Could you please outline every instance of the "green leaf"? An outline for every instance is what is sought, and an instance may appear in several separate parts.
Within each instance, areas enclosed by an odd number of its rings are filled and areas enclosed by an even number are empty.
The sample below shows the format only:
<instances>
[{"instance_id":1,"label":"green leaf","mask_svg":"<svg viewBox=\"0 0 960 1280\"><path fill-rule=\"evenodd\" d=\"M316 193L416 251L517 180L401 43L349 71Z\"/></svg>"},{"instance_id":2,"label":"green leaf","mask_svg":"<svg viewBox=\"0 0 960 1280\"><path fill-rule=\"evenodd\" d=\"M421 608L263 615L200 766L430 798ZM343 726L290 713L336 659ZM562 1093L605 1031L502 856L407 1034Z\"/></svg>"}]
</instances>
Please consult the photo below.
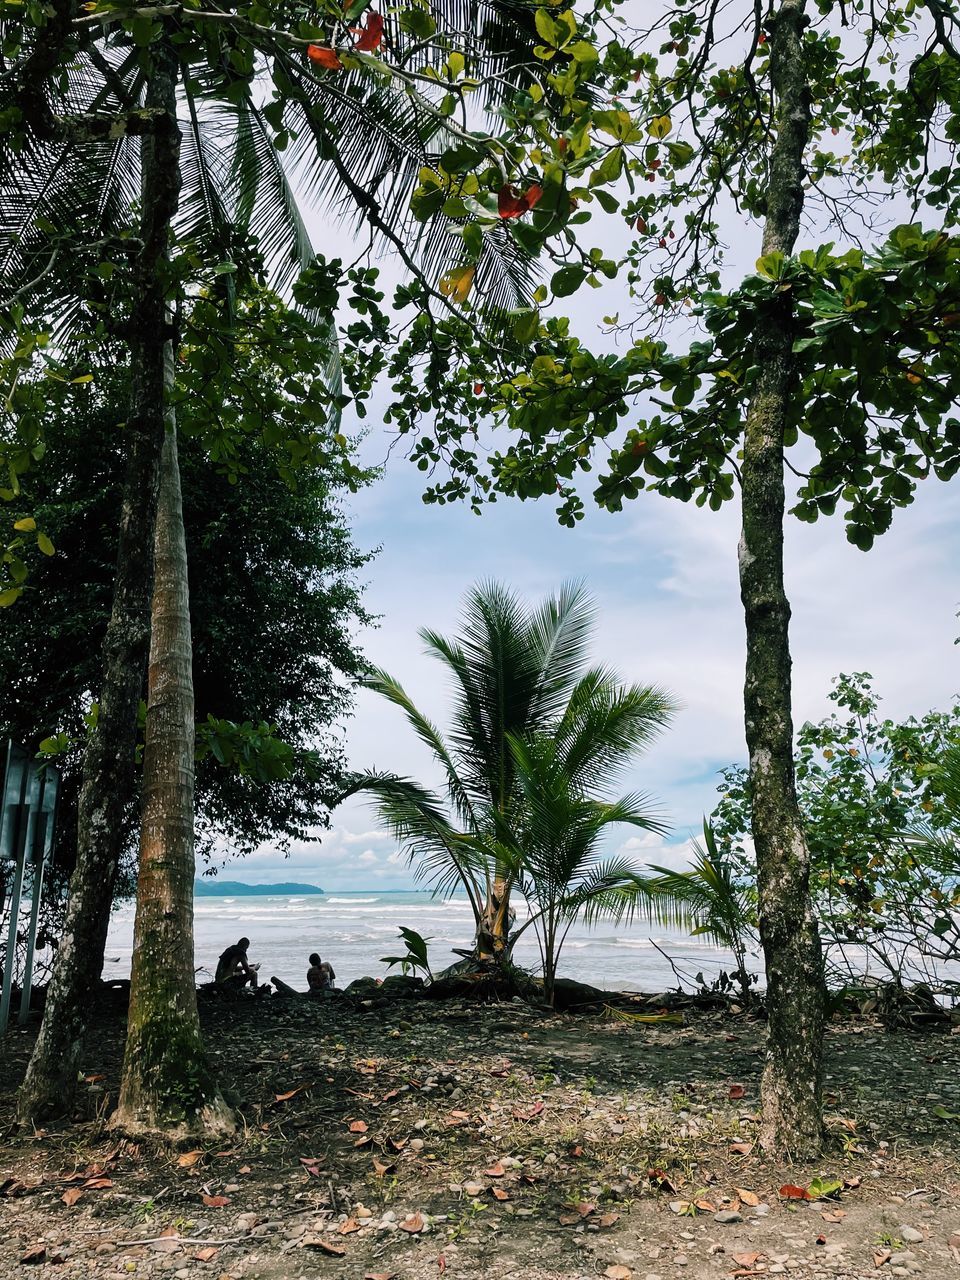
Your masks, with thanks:
<instances>
[{"instance_id":1,"label":"green leaf","mask_svg":"<svg viewBox=\"0 0 960 1280\"><path fill-rule=\"evenodd\" d=\"M574 294L586 278L587 270L581 265L570 265L562 268L553 275L551 282L551 287L555 297L566 297Z\"/></svg>"},{"instance_id":2,"label":"green leaf","mask_svg":"<svg viewBox=\"0 0 960 1280\"><path fill-rule=\"evenodd\" d=\"M36 528L36 522L31 516L14 522L14 529L20 532L33 532Z\"/></svg>"},{"instance_id":3,"label":"green leaf","mask_svg":"<svg viewBox=\"0 0 960 1280\"><path fill-rule=\"evenodd\" d=\"M44 555L51 556L55 555L55 549L53 544L49 537L43 532L37 533L37 544L38 548Z\"/></svg>"}]
</instances>

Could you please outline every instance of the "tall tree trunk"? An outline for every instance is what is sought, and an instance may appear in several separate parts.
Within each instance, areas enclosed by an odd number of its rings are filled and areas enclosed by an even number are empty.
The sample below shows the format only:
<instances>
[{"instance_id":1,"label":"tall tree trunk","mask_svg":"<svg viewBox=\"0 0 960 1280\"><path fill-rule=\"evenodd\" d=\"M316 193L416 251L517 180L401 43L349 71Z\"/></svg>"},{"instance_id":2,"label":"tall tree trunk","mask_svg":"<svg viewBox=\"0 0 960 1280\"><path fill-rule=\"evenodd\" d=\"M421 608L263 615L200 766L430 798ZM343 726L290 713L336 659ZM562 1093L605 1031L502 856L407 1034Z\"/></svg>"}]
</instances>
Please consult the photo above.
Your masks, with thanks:
<instances>
[{"instance_id":1,"label":"tall tree trunk","mask_svg":"<svg viewBox=\"0 0 960 1280\"><path fill-rule=\"evenodd\" d=\"M167 424L163 448L157 521L143 786L144 796L128 1027L119 1104L112 1124L128 1133L160 1133L171 1140L194 1133L222 1134L233 1130L233 1117L219 1093L202 1044L197 1011L193 931L194 831L194 705L187 563L177 451L175 415L168 402L173 383L173 347L168 341L165 351Z\"/></svg>"},{"instance_id":2,"label":"tall tree trunk","mask_svg":"<svg viewBox=\"0 0 960 1280\"><path fill-rule=\"evenodd\" d=\"M128 459L122 502L117 563L112 610L104 643L104 672L97 725L87 743L78 812L77 860L71 880L65 925L48 988L42 1025L19 1097L20 1119L27 1124L69 1106L74 1095L91 1001L100 978L113 892L126 826L125 819L135 796L135 757L137 722L149 641L149 613L160 458L164 432L163 403L163 351L167 335L166 272L171 220L177 208L180 185L179 154L180 136L176 121L175 66L172 56L161 50L154 55L164 62L165 72L151 81L146 105L166 108L168 127L141 139L141 251L136 262L131 320L131 409L127 425Z\"/></svg>"},{"instance_id":3,"label":"tall tree trunk","mask_svg":"<svg viewBox=\"0 0 960 1280\"><path fill-rule=\"evenodd\" d=\"M769 1150L800 1157L816 1153L822 1144L821 1059L823 1029L823 957L809 892L809 857L795 792L788 604L783 575L784 478L783 437L788 400L795 391L792 356L793 322L791 294L784 290L763 316L757 344L757 362L762 370L747 414L742 472L742 536L739 551L740 580L747 636L745 723L750 762L753 831L758 869L760 935L765 956L769 1020L766 1063L762 1083L762 1145ZM776 139L771 152L763 252L793 253L803 201L804 152L809 136L809 111L803 43L805 0L783 0L770 22L771 77L776 100Z\"/></svg>"}]
</instances>

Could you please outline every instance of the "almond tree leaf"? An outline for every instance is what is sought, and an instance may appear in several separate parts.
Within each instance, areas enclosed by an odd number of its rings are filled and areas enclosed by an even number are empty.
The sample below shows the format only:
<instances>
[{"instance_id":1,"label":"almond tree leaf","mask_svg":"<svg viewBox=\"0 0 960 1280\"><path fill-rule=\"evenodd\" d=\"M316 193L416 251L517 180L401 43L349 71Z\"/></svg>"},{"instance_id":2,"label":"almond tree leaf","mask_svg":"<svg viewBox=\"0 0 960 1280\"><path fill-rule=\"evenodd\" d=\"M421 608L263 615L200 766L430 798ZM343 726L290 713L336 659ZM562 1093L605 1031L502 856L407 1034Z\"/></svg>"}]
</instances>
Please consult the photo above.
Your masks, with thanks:
<instances>
[{"instance_id":1,"label":"almond tree leaf","mask_svg":"<svg viewBox=\"0 0 960 1280\"><path fill-rule=\"evenodd\" d=\"M509 1200L509 1193L501 1187L495 1186L491 1188L493 1196L499 1201L504 1201Z\"/></svg>"},{"instance_id":2,"label":"almond tree leaf","mask_svg":"<svg viewBox=\"0 0 960 1280\"><path fill-rule=\"evenodd\" d=\"M212 1208L221 1208L227 1206L230 1202L229 1198L221 1195L202 1195L202 1201L205 1206Z\"/></svg>"},{"instance_id":3,"label":"almond tree leaf","mask_svg":"<svg viewBox=\"0 0 960 1280\"><path fill-rule=\"evenodd\" d=\"M399 1224L399 1229L409 1234L417 1234L421 1232L425 1225L424 1217L420 1211L416 1211Z\"/></svg>"},{"instance_id":4,"label":"almond tree leaf","mask_svg":"<svg viewBox=\"0 0 960 1280\"><path fill-rule=\"evenodd\" d=\"M82 1188L78 1187L70 1187L62 1194L61 1199L63 1203L70 1207L76 1204L82 1197L84 1193Z\"/></svg>"},{"instance_id":5,"label":"almond tree leaf","mask_svg":"<svg viewBox=\"0 0 960 1280\"><path fill-rule=\"evenodd\" d=\"M737 1196L743 1204L753 1207L760 1203L760 1198L756 1193L748 1189L736 1187L735 1190Z\"/></svg>"},{"instance_id":6,"label":"almond tree leaf","mask_svg":"<svg viewBox=\"0 0 960 1280\"><path fill-rule=\"evenodd\" d=\"M204 1153L200 1150L195 1150L180 1155L177 1160L177 1165L182 1168L193 1168L202 1158Z\"/></svg>"},{"instance_id":7,"label":"almond tree leaf","mask_svg":"<svg viewBox=\"0 0 960 1280\"><path fill-rule=\"evenodd\" d=\"M210 1261L217 1256L218 1250L216 1247L209 1246L198 1249L193 1255L194 1259L201 1262L206 1262Z\"/></svg>"},{"instance_id":8,"label":"almond tree leaf","mask_svg":"<svg viewBox=\"0 0 960 1280\"><path fill-rule=\"evenodd\" d=\"M784 1199L808 1200L811 1198L806 1188L801 1187L791 1184L785 1184L779 1188L779 1196Z\"/></svg>"},{"instance_id":9,"label":"almond tree leaf","mask_svg":"<svg viewBox=\"0 0 960 1280\"><path fill-rule=\"evenodd\" d=\"M486 1176L497 1178L504 1176L505 1170L502 1164L498 1161L492 1166L484 1171Z\"/></svg>"},{"instance_id":10,"label":"almond tree leaf","mask_svg":"<svg viewBox=\"0 0 960 1280\"><path fill-rule=\"evenodd\" d=\"M359 1231L361 1228L360 1223L352 1217L348 1217L339 1227L339 1234L346 1235Z\"/></svg>"},{"instance_id":11,"label":"almond tree leaf","mask_svg":"<svg viewBox=\"0 0 960 1280\"><path fill-rule=\"evenodd\" d=\"M368 1131L368 1125L362 1120L354 1120L349 1123L349 1131L353 1133L364 1134Z\"/></svg>"}]
</instances>

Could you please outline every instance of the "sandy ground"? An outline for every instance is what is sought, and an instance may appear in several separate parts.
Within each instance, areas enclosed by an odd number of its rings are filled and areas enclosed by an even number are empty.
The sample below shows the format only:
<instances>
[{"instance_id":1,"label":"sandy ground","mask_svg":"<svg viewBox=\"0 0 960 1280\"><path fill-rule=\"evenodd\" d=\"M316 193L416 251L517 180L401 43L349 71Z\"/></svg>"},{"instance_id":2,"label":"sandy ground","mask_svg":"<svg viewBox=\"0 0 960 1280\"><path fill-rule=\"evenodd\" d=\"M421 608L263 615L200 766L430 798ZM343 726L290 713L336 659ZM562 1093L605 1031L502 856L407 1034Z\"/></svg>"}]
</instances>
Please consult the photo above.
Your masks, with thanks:
<instances>
[{"instance_id":1,"label":"sandy ground","mask_svg":"<svg viewBox=\"0 0 960 1280\"><path fill-rule=\"evenodd\" d=\"M118 1086L123 1016L105 1009L89 1039L82 1101L73 1120L24 1138L12 1128L13 1094L30 1049L32 1031L14 1033L8 1042L0 1094L0 1276L278 1280L435 1280L580 1280L652 1280L789 1275L801 1280L921 1275L929 1280L960 1280L960 1034L887 1034L867 1019L830 1025L826 1061L830 1147L817 1165L788 1167L768 1160L755 1148L763 1024L743 1016L686 1012L681 1024L653 1025L606 1015L550 1016L515 1003L486 1007L415 1001L354 1008L345 1002L251 1001L204 1010L205 1031L241 1125L231 1145L175 1152L122 1142L105 1125ZM808 1202L780 1192L787 1185L817 1195L816 1177L830 1194Z\"/></svg>"}]
</instances>

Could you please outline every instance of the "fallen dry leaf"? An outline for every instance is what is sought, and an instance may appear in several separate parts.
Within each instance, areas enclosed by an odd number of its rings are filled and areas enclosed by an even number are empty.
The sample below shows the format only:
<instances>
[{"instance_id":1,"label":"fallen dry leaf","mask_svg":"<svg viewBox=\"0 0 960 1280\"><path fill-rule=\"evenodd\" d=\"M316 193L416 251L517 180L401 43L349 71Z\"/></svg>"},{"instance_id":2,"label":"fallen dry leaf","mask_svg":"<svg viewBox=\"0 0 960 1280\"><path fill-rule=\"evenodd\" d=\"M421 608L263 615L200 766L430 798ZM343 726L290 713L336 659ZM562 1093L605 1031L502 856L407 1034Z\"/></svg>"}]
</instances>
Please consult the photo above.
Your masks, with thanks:
<instances>
[{"instance_id":1,"label":"fallen dry leaf","mask_svg":"<svg viewBox=\"0 0 960 1280\"><path fill-rule=\"evenodd\" d=\"M354 1217L349 1217L339 1226L339 1234L346 1235L359 1231L361 1228L360 1224Z\"/></svg>"},{"instance_id":2,"label":"fallen dry leaf","mask_svg":"<svg viewBox=\"0 0 960 1280\"><path fill-rule=\"evenodd\" d=\"M351 1133L364 1134L368 1132L368 1125L362 1120L354 1120L349 1123L349 1130Z\"/></svg>"},{"instance_id":3,"label":"fallen dry leaf","mask_svg":"<svg viewBox=\"0 0 960 1280\"><path fill-rule=\"evenodd\" d=\"M373 1157L374 1172L379 1176L384 1176L395 1171L396 1164L386 1164Z\"/></svg>"},{"instance_id":4,"label":"fallen dry leaf","mask_svg":"<svg viewBox=\"0 0 960 1280\"><path fill-rule=\"evenodd\" d=\"M411 1235L420 1233L424 1229L425 1221L421 1212L416 1211L399 1224L399 1229L404 1231Z\"/></svg>"},{"instance_id":5,"label":"fallen dry leaf","mask_svg":"<svg viewBox=\"0 0 960 1280\"><path fill-rule=\"evenodd\" d=\"M509 1200L509 1193L501 1187L493 1186L491 1189L493 1196L499 1201L504 1201Z\"/></svg>"},{"instance_id":6,"label":"fallen dry leaf","mask_svg":"<svg viewBox=\"0 0 960 1280\"><path fill-rule=\"evenodd\" d=\"M504 1176L505 1172L504 1166L498 1161L492 1166L484 1171L485 1176L497 1178Z\"/></svg>"},{"instance_id":7,"label":"fallen dry leaf","mask_svg":"<svg viewBox=\"0 0 960 1280\"><path fill-rule=\"evenodd\" d=\"M656 1168L650 1168L648 1171L648 1179L658 1187L659 1189L669 1193L675 1193L678 1189L676 1185L671 1181L662 1169Z\"/></svg>"},{"instance_id":8,"label":"fallen dry leaf","mask_svg":"<svg viewBox=\"0 0 960 1280\"><path fill-rule=\"evenodd\" d=\"M362 1149L371 1146L373 1143L373 1139L368 1133L358 1138L354 1145L355 1148Z\"/></svg>"},{"instance_id":9,"label":"fallen dry leaf","mask_svg":"<svg viewBox=\"0 0 960 1280\"><path fill-rule=\"evenodd\" d=\"M194 1260L202 1262L206 1262L210 1261L217 1256L218 1250L216 1247L209 1246L197 1249L193 1255Z\"/></svg>"},{"instance_id":10,"label":"fallen dry leaf","mask_svg":"<svg viewBox=\"0 0 960 1280\"><path fill-rule=\"evenodd\" d=\"M96 1189L107 1189L113 1187L114 1183L110 1178L104 1177L93 1177L86 1180L83 1185L85 1189L95 1190Z\"/></svg>"},{"instance_id":11,"label":"fallen dry leaf","mask_svg":"<svg viewBox=\"0 0 960 1280\"><path fill-rule=\"evenodd\" d=\"M229 1198L221 1195L202 1195L202 1201L205 1206L212 1208L219 1208L227 1206L230 1202Z\"/></svg>"},{"instance_id":12,"label":"fallen dry leaf","mask_svg":"<svg viewBox=\"0 0 960 1280\"><path fill-rule=\"evenodd\" d=\"M345 1247L318 1236L308 1238L303 1241L304 1247L315 1248L331 1256L342 1257L346 1255L347 1251Z\"/></svg>"},{"instance_id":13,"label":"fallen dry leaf","mask_svg":"<svg viewBox=\"0 0 960 1280\"><path fill-rule=\"evenodd\" d=\"M862 1176L858 1175L850 1178L845 1178L843 1182L844 1188L850 1190L856 1189L860 1187L862 1183Z\"/></svg>"},{"instance_id":14,"label":"fallen dry leaf","mask_svg":"<svg viewBox=\"0 0 960 1280\"><path fill-rule=\"evenodd\" d=\"M310 1088L310 1083L299 1087L279 1095L275 1095L275 1101L278 1103L289 1101L300 1093Z\"/></svg>"},{"instance_id":15,"label":"fallen dry leaf","mask_svg":"<svg viewBox=\"0 0 960 1280\"><path fill-rule=\"evenodd\" d=\"M252 1168L248 1165L244 1165L238 1168L238 1174L243 1175L248 1175L252 1173Z\"/></svg>"},{"instance_id":16,"label":"fallen dry leaf","mask_svg":"<svg viewBox=\"0 0 960 1280\"><path fill-rule=\"evenodd\" d=\"M736 1253L731 1255L734 1262L741 1268L752 1268L763 1254L756 1252L749 1253Z\"/></svg>"},{"instance_id":17,"label":"fallen dry leaf","mask_svg":"<svg viewBox=\"0 0 960 1280\"><path fill-rule=\"evenodd\" d=\"M398 1153L404 1150L407 1145L408 1139L396 1139L388 1136L386 1144L391 1150Z\"/></svg>"},{"instance_id":18,"label":"fallen dry leaf","mask_svg":"<svg viewBox=\"0 0 960 1280\"><path fill-rule=\"evenodd\" d=\"M177 1165L182 1168L192 1168L200 1161L204 1153L200 1150L195 1150L180 1155L177 1160Z\"/></svg>"},{"instance_id":19,"label":"fallen dry leaf","mask_svg":"<svg viewBox=\"0 0 960 1280\"><path fill-rule=\"evenodd\" d=\"M892 1254L891 1250L886 1249L873 1253L873 1259L874 1267L879 1268L889 1261Z\"/></svg>"},{"instance_id":20,"label":"fallen dry leaf","mask_svg":"<svg viewBox=\"0 0 960 1280\"><path fill-rule=\"evenodd\" d=\"M695 1206L699 1211L712 1213L717 1211L716 1205L711 1201L704 1199L698 1199L693 1202Z\"/></svg>"},{"instance_id":21,"label":"fallen dry leaf","mask_svg":"<svg viewBox=\"0 0 960 1280\"><path fill-rule=\"evenodd\" d=\"M846 1210L838 1209L830 1212L824 1212L820 1215L824 1221L834 1223L840 1222L846 1215Z\"/></svg>"},{"instance_id":22,"label":"fallen dry leaf","mask_svg":"<svg viewBox=\"0 0 960 1280\"><path fill-rule=\"evenodd\" d=\"M730 1100L741 1100L745 1095L745 1089L742 1084L736 1083L738 1084L733 1084L729 1087L728 1096Z\"/></svg>"},{"instance_id":23,"label":"fallen dry leaf","mask_svg":"<svg viewBox=\"0 0 960 1280\"><path fill-rule=\"evenodd\" d=\"M785 1184L779 1188L779 1196L784 1199L807 1200L811 1199L810 1193L804 1188L791 1184Z\"/></svg>"},{"instance_id":24,"label":"fallen dry leaf","mask_svg":"<svg viewBox=\"0 0 960 1280\"><path fill-rule=\"evenodd\" d=\"M61 1197L63 1203L70 1207L76 1204L82 1197L84 1193L82 1188L74 1187L70 1187L65 1191Z\"/></svg>"},{"instance_id":25,"label":"fallen dry leaf","mask_svg":"<svg viewBox=\"0 0 960 1280\"><path fill-rule=\"evenodd\" d=\"M395 1272L367 1272L364 1276L364 1280L395 1280L397 1273Z\"/></svg>"},{"instance_id":26,"label":"fallen dry leaf","mask_svg":"<svg viewBox=\"0 0 960 1280\"><path fill-rule=\"evenodd\" d=\"M84 1076L84 1082L88 1084L92 1084L100 1082L106 1078L104 1074L97 1073Z\"/></svg>"},{"instance_id":27,"label":"fallen dry leaf","mask_svg":"<svg viewBox=\"0 0 960 1280\"><path fill-rule=\"evenodd\" d=\"M751 1190L743 1188L736 1187L735 1190L737 1196L742 1203L752 1207L757 1206L760 1202L759 1196Z\"/></svg>"},{"instance_id":28,"label":"fallen dry leaf","mask_svg":"<svg viewBox=\"0 0 960 1280\"><path fill-rule=\"evenodd\" d=\"M630 1280L633 1273L627 1266L616 1264L606 1268L603 1274L609 1280Z\"/></svg>"},{"instance_id":29,"label":"fallen dry leaf","mask_svg":"<svg viewBox=\"0 0 960 1280\"><path fill-rule=\"evenodd\" d=\"M620 1218L620 1213L610 1211L603 1214L598 1218L598 1225L602 1228L608 1228L613 1226Z\"/></svg>"},{"instance_id":30,"label":"fallen dry leaf","mask_svg":"<svg viewBox=\"0 0 960 1280\"><path fill-rule=\"evenodd\" d=\"M513 1118L520 1121L527 1122L531 1121L543 1113L545 1105L542 1101L537 1101L532 1108L525 1111L517 1109L513 1111Z\"/></svg>"},{"instance_id":31,"label":"fallen dry leaf","mask_svg":"<svg viewBox=\"0 0 960 1280\"><path fill-rule=\"evenodd\" d=\"M46 1247L43 1245L38 1245L28 1250L20 1256L20 1262L24 1264L37 1264L43 1261L46 1256Z\"/></svg>"},{"instance_id":32,"label":"fallen dry leaf","mask_svg":"<svg viewBox=\"0 0 960 1280\"><path fill-rule=\"evenodd\" d=\"M745 1155L749 1155L753 1148L753 1144L749 1142L735 1142L730 1144L730 1151L733 1153Z\"/></svg>"}]
</instances>

